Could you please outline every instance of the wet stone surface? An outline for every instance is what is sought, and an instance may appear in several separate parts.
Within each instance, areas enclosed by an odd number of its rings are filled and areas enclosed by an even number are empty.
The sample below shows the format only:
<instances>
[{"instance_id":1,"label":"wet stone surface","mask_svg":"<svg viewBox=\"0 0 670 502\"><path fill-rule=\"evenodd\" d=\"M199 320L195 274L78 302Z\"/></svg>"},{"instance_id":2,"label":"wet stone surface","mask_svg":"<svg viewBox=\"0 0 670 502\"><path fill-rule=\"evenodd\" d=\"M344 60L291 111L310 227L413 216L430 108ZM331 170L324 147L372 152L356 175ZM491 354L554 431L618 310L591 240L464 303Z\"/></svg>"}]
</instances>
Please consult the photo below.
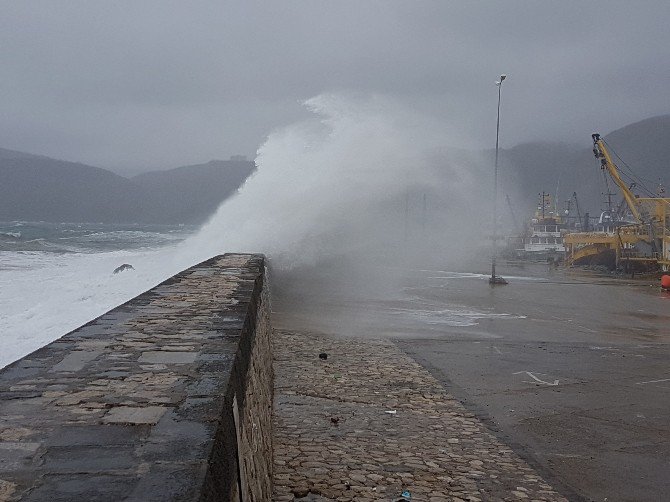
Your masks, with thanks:
<instances>
[{"instance_id":1,"label":"wet stone surface","mask_svg":"<svg viewBox=\"0 0 670 502\"><path fill-rule=\"evenodd\" d=\"M411 492L411 501L566 501L542 477L507 446L496 439L490 431L445 390L428 372L388 340L351 339L322 337L314 334L276 331L274 339L275 370L274 465L274 501L306 500L349 501L398 500L405 489ZM327 353L327 359L318 356Z\"/></svg>"},{"instance_id":2,"label":"wet stone surface","mask_svg":"<svg viewBox=\"0 0 670 502\"><path fill-rule=\"evenodd\" d=\"M60 501L71 500L199 500L221 416L223 400L256 280L262 272L262 257L251 255L227 255L216 257L186 271L0 371L0 500Z\"/></svg>"}]
</instances>

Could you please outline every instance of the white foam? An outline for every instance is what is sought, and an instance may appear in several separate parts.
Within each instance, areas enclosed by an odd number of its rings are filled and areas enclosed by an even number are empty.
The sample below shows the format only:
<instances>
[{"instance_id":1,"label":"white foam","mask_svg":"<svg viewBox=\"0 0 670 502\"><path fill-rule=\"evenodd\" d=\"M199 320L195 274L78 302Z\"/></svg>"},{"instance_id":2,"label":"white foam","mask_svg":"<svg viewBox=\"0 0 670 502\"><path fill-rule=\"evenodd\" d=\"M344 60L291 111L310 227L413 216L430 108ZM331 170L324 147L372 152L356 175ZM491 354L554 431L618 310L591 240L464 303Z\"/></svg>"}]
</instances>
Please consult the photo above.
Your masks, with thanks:
<instances>
[{"instance_id":1,"label":"white foam","mask_svg":"<svg viewBox=\"0 0 670 502\"><path fill-rule=\"evenodd\" d=\"M6 364L49 342L148 289L186 267L226 251L264 253L272 257L275 265L285 267L313 263L325 256L340 256L358 252L374 257L393 252L403 234L402 225L410 216L406 203L411 190L418 194L435 193L429 204L442 206L432 214L437 219L423 224L441 231L425 233L420 240L405 233L404 242L417 242L426 249L438 247L446 255L471 252L462 243L481 241L481 225L468 220L482 211L474 211L470 199L485 200L476 193L482 185L477 181L472 168L446 162L438 153L445 147L445 126L418 116L410 109L382 98L363 99L324 94L306 102L315 118L272 132L257 155L258 170L233 198L228 199L197 235L175 246L154 251L116 252L88 254L0 253L0 328L3 347L0 365ZM113 275L112 271L122 263L131 263L136 270ZM456 322L465 315L455 313ZM447 220L438 219L448 213Z\"/></svg>"},{"instance_id":2,"label":"white foam","mask_svg":"<svg viewBox=\"0 0 670 502\"><path fill-rule=\"evenodd\" d=\"M446 126L420 116L398 103L381 97L365 99L336 95L322 95L307 101L306 105L314 114L314 118L273 132L259 150L257 158L258 170L245 184L238 195L226 201L186 248L198 258L224 248L239 251L262 252L272 256L275 266L288 267L313 263L325 257L359 254L384 256L397 251L399 246L439 250L448 255L468 254L462 243L475 243L481 241L481 225L476 223L482 211L473 210L472 200L484 200L472 165L464 166L443 157ZM409 226L432 230L407 235ZM430 211L421 210L426 193Z\"/></svg>"},{"instance_id":3,"label":"white foam","mask_svg":"<svg viewBox=\"0 0 670 502\"><path fill-rule=\"evenodd\" d=\"M0 367L18 359L159 283L180 270L180 264L174 261L174 252L170 248L158 251L133 253L122 251L106 253L88 254L15 253L11 252L0 253L0 279L3 285L0 289L0 331L3 349L0 355ZM113 270L122 263L131 263L136 269L113 275Z\"/></svg>"}]
</instances>

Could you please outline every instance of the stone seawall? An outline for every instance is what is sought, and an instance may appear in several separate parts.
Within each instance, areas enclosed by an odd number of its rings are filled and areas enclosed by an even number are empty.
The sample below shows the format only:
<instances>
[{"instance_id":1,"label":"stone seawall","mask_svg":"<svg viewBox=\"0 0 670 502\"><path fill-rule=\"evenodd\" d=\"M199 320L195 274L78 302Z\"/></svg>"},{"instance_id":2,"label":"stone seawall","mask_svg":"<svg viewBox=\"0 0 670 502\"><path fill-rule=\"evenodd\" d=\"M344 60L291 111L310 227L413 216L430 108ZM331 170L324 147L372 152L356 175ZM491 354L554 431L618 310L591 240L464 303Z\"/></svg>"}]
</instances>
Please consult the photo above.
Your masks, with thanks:
<instances>
[{"instance_id":1,"label":"stone seawall","mask_svg":"<svg viewBox=\"0 0 670 502\"><path fill-rule=\"evenodd\" d=\"M263 256L229 254L218 256L186 270L128 302L5 368L0 373L0 500L49 501L91 500L102 501L253 501L270 500L272 489L272 364L268 297Z\"/></svg>"}]
</instances>

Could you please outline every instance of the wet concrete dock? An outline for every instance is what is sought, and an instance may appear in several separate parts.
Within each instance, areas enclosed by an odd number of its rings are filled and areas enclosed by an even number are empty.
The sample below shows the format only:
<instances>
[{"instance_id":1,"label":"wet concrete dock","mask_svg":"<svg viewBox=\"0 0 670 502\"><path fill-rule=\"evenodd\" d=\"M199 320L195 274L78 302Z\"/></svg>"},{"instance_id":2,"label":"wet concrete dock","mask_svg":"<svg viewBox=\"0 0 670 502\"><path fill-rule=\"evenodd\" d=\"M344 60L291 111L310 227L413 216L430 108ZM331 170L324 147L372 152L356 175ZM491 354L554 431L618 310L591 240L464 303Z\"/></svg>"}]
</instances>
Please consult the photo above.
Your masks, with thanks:
<instances>
[{"instance_id":1,"label":"wet concrete dock","mask_svg":"<svg viewBox=\"0 0 670 502\"><path fill-rule=\"evenodd\" d=\"M433 269L398 271L377 268L371 275L341 276L321 271L310 278L311 290L305 295L287 278L281 301L276 302L276 325L287 331L316 333L333 340L358 338L360 345L349 341L349 355L367 349L367 344L385 340L408 357L407 368L417 363L457 402L504 445L508 446L553 488L570 500L662 501L670 490L670 346L670 296L662 293L653 282L623 280L551 270L544 266L500 270L511 284L491 290L484 274ZM509 494L487 497L482 500L518 500ZM486 449L471 447L486 457ZM403 375L405 366L396 369Z\"/></svg>"}]
</instances>

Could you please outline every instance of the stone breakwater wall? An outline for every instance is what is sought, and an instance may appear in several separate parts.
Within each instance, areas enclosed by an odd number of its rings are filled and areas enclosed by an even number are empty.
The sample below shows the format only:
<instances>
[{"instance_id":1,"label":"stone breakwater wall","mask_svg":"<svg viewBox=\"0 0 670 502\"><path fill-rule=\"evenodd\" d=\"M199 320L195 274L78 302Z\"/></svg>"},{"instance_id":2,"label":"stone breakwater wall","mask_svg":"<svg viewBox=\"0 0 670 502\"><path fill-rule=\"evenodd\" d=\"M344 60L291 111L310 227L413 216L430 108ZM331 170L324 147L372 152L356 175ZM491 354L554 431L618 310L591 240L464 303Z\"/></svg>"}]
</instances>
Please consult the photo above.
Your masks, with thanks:
<instances>
[{"instance_id":1,"label":"stone breakwater wall","mask_svg":"<svg viewBox=\"0 0 670 502\"><path fill-rule=\"evenodd\" d=\"M91 500L102 501L270 501L272 490L272 403L273 383L268 296L263 256L226 254L196 265L0 371L0 500L49 501Z\"/></svg>"}]
</instances>

